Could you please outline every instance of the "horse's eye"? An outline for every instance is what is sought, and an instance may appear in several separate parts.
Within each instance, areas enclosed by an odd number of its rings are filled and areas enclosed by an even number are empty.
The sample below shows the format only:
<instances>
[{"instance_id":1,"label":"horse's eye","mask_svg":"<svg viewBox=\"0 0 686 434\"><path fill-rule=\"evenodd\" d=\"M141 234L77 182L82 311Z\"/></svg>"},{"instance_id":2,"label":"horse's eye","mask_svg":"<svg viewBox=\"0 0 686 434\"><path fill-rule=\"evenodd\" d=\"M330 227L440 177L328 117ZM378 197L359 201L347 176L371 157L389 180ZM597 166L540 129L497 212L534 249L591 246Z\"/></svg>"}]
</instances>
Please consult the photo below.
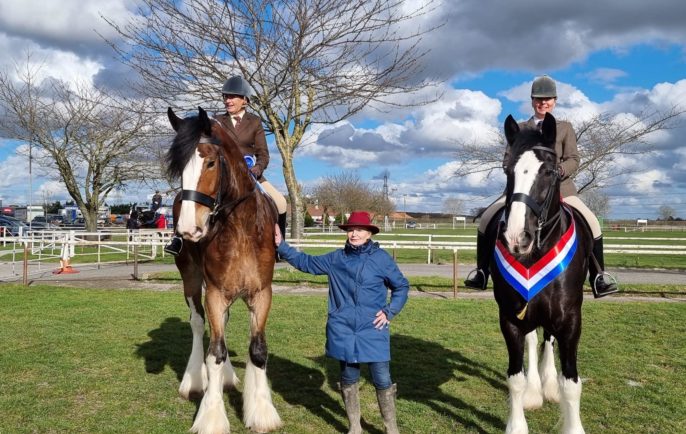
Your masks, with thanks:
<instances>
[{"instance_id":1,"label":"horse's eye","mask_svg":"<svg viewBox=\"0 0 686 434\"><path fill-rule=\"evenodd\" d=\"M214 167L215 163L215 160L212 160L208 162L207 167L210 168Z\"/></svg>"}]
</instances>

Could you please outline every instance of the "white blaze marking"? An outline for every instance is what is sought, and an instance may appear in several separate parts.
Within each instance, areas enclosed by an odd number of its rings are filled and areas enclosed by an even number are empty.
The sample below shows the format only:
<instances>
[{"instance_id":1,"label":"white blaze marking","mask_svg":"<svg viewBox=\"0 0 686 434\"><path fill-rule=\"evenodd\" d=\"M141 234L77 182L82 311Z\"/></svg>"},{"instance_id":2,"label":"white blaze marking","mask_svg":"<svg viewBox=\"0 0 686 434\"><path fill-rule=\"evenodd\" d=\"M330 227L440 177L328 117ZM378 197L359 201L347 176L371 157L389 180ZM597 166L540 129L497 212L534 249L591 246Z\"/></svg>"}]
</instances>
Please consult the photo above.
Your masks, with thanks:
<instances>
[{"instance_id":1,"label":"white blaze marking","mask_svg":"<svg viewBox=\"0 0 686 434\"><path fill-rule=\"evenodd\" d=\"M200 177L204 159L200 156L197 148L194 154L185 166L182 176L182 185L184 190L196 190ZM177 232L194 234L196 225L195 212L195 202L187 200L183 200L181 206L179 218L177 225Z\"/></svg>"},{"instance_id":2,"label":"white blaze marking","mask_svg":"<svg viewBox=\"0 0 686 434\"><path fill-rule=\"evenodd\" d=\"M538 159L533 151L526 151L521 155L514 168L514 184L513 193L523 193L530 196L532 187L538 173L540 167L543 163ZM510 211L507 223L507 230L505 234L506 239L510 247L516 245L519 234L524 230L525 214L528 206L524 203L518 201L511 204Z\"/></svg>"}]
</instances>

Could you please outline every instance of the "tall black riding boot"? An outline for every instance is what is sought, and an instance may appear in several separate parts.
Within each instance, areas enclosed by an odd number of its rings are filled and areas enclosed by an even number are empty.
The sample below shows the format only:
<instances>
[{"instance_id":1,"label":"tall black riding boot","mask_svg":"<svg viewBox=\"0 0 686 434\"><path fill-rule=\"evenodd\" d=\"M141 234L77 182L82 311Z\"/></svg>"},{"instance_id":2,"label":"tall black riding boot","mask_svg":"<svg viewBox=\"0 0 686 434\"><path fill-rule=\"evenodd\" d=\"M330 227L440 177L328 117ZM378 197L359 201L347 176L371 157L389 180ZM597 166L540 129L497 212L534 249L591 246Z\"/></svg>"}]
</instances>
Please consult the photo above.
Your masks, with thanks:
<instances>
[{"instance_id":1,"label":"tall black riding boot","mask_svg":"<svg viewBox=\"0 0 686 434\"><path fill-rule=\"evenodd\" d=\"M278 215L277 223L281 232L282 239L285 240L286 238L286 229L287 217L287 213L283 213ZM281 258L277 252L275 258L277 262L281 262Z\"/></svg>"},{"instance_id":2,"label":"tall black riding boot","mask_svg":"<svg viewBox=\"0 0 686 434\"><path fill-rule=\"evenodd\" d=\"M287 213L283 213L278 215L278 219L277 222L282 235L282 239L286 239L286 231Z\"/></svg>"},{"instance_id":3,"label":"tall black riding boot","mask_svg":"<svg viewBox=\"0 0 686 434\"><path fill-rule=\"evenodd\" d=\"M183 245L183 239L177 235L174 235L169 243L164 247L164 251L174 256L178 256L179 255Z\"/></svg>"},{"instance_id":4,"label":"tall black riding boot","mask_svg":"<svg viewBox=\"0 0 686 434\"><path fill-rule=\"evenodd\" d=\"M614 280L614 278L604 271L603 237L601 237L594 239L592 253L596 260L591 259L589 262L589 281L595 298L599 298L610 294L618 292L618 288ZM613 281L606 282L604 276L609 276Z\"/></svg>"},{"instance_id":5,"label":"tall black riding boot","mask_svg":"<svg viewBox=\"0 0 686 434\"><path fill-rule=\"evenodd\" d=\"M477 268L471 271L464 283L467 287L481 290L485 290L487 286L489 274L489 264L491 252L488 250L487 236L477 231Z\"/></svg>"}]
</instances>

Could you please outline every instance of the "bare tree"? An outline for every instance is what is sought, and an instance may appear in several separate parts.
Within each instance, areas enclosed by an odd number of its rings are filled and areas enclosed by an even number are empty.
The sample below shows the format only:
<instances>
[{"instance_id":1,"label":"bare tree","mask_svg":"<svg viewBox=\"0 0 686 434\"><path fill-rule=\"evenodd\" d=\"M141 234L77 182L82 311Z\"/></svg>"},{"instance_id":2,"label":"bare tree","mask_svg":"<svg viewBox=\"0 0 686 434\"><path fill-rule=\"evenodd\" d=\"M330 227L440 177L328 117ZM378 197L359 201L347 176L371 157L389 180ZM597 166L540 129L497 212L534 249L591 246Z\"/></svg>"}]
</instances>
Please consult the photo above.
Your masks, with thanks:
<instances>
[{"instance_id":1,"label":"bare tree","mask_svg":"<svg viewBox=\"0 0 686 434\"><path fill-rule=\"evenodd\" d=\"M610 209L610 201L609 196L599 189L594 189L592 190L588 190L580 195L583 201L594 214L598 216L608 216Z\"/></svg>"},{"instance_id":2,"label":"bare tree","mask_svg":"<svg viewBox=\"0 0 686 434\"><path fill-rule=\"evenodd\" d=\"M283 172L291 203L291 226L295 237L301 236L304 219L303 199L293 164L294 153L302 144L305 131L315 123L334 123L350 117L371 103L387 103L390 96L420 90L430 83L416 80L420 67L419 60L424 53L419 46L421 36L432 29L423 29L412 21L432 11L433 0L426 1L417 6L408 6L403 0L296 0L285 2L277 0L240 0L171 2L167 0L143 0L144 7L134 19L123 25L109 22L125 41L123 45L112 44L125 62L136 70L145 84L141 90L152 96L168 102L181 101L185 104L219 104L219 87L230 74L241 74L255 91L250 104L262 118L267 132L272 134L283 159ZM422 104L418 97L412 104Z\"/></svg>"},{"instance_id":3,"label":"bare tree","mask_svg":"<svg viewBox=\"0 0 686 434\"><path fill-rule=\"evenodd\" d=\"M383 191L373 189L370 185L360 179L359 175L353 171L342 171L325 178L313 189L312 197L316 199L325 212L332 210L342 213L349 213L356 210L366 210L378 215L386 215L393 211L394 207L393 203L385 197Z\"/></svg>"},{"instance_id":4,"label":"bare tree","mask_svg":"<svg viewBox=\"0 0 686 434\"><path fill-rule=\"evenodd\" d=\"M681 117L686 111L674 108L665 112L642 113L632 118L622 117L607 113L598 115L586 121L574 125L581 161L579 168L574 178L579 193L613 185L618 175L629 173L626 168L613 163L619 156L647 154L653 150L648 138L653 133L674 128L682 124ZM455 173L456 176L464 176L476 173L486 173L489 177L494 170L501 171L505 144L504 136L500 133L498 138L490 143L458 143L456 156L459 166Z\"/></svg>"},{"instance_id":5,"label":"bare tree","mask_svg":"<svg viewBox=\"0 0 686 434\"><path fill-rule=\"evenodd\" d=\"M670 206L666 205L661 205L658 212L660 218L663 220L670 220L674 218L676 212L674 208Z\"/></svg>"},{"instance_id":6,"label":"bare tree","mask_svg":"<svg viewBox=\"0 0 686 434\"><path fill-rule=\"evenodd\" d=\"M462 200L456 197L447 197L443 202L443 212L449 214L453 216L458 216L463 213L464 203Z\"/></svg>"},{"instance_id":7,"label":"bare tree","mask_svg":"<svg viewBox=\"0 0 686 434\"><path fill-rule=\"evenodd\" d=\"M5 71L0 73L0 106L4 112L0 119L0 135L29 144L29 152L40 168L64 184L69 194L83 214L87 230L96 229L98 209L112 190L123 186L130 181L139 179L155 164L148 161L148 153L142 145L145 141L144 130L150 124L143 110L133 102L122 103L106 93L78 83L72 87L58 81L48 79L38 84L40 67L31 67L30 54L25 65L15 64L16 80Z\"/></svg>"}]
</instances>

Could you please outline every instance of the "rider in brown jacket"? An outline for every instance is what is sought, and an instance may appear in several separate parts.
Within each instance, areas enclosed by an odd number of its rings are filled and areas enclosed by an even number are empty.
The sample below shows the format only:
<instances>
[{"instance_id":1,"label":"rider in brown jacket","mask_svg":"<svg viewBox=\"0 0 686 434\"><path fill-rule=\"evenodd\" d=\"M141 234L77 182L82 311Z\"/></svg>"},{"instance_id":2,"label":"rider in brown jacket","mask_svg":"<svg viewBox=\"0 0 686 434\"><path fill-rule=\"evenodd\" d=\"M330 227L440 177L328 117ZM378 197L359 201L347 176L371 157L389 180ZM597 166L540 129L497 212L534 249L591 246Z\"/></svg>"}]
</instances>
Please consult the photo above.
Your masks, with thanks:
<instances>
[{"instance_id":1,"label":"rider in brown jacket","mask_svg":"<svg viewBox=\"0 0 686 434\"><path fill-rule=\"evenodd\" d=\"M593 254L599 265L598 267L592 257L589 262L589 282L596 298L619 291L615 282L605 280L603 246L603 241L601 229L598 219L594 214L577 196L577 190L572 177L578 169L580 160L578 152L575 132L570 122L557 120L556 125L556 136L555 151L558 157L558 171L561 177L560 193L566 203L580 212L588 224L594 236ZM497 213L506 205L504 194L483 212L477 234L477 267L464 282L467 287L484 290L488 284L490 258L493 253L493 248L487 245L485 233L492 218ZM549 76L541 76L534 80L531 90L531 98L534 115L528 121L520 123L520 128L537 128L546 114L554 109L557 99L556 84ZM508 146L505 152L503 163L504 168L508 164L510 151Z\"/></svg>"},{"instance_id":2,"label":"rider in brown jacket","mask_svg":"<svg viewBox=\"0 0 686 434\"><path fill-rule=\"evenodd\" d=\"M262 188L273 200L278 210L278 223L282 233L285 234L287 203L283 195L270 184L263 175L269 163L269 152L261 119L257 116L244 110L248 104L251 93L248 83L240 76L233 76L226 81L222 88L222 98L227 112L216 117L228 133L234 138L245 158L250 171ZM182 239L175 235L169 244L165 247L165 251L173 255L178 255L182 247Z\"/></svg>"}]
</instances>

